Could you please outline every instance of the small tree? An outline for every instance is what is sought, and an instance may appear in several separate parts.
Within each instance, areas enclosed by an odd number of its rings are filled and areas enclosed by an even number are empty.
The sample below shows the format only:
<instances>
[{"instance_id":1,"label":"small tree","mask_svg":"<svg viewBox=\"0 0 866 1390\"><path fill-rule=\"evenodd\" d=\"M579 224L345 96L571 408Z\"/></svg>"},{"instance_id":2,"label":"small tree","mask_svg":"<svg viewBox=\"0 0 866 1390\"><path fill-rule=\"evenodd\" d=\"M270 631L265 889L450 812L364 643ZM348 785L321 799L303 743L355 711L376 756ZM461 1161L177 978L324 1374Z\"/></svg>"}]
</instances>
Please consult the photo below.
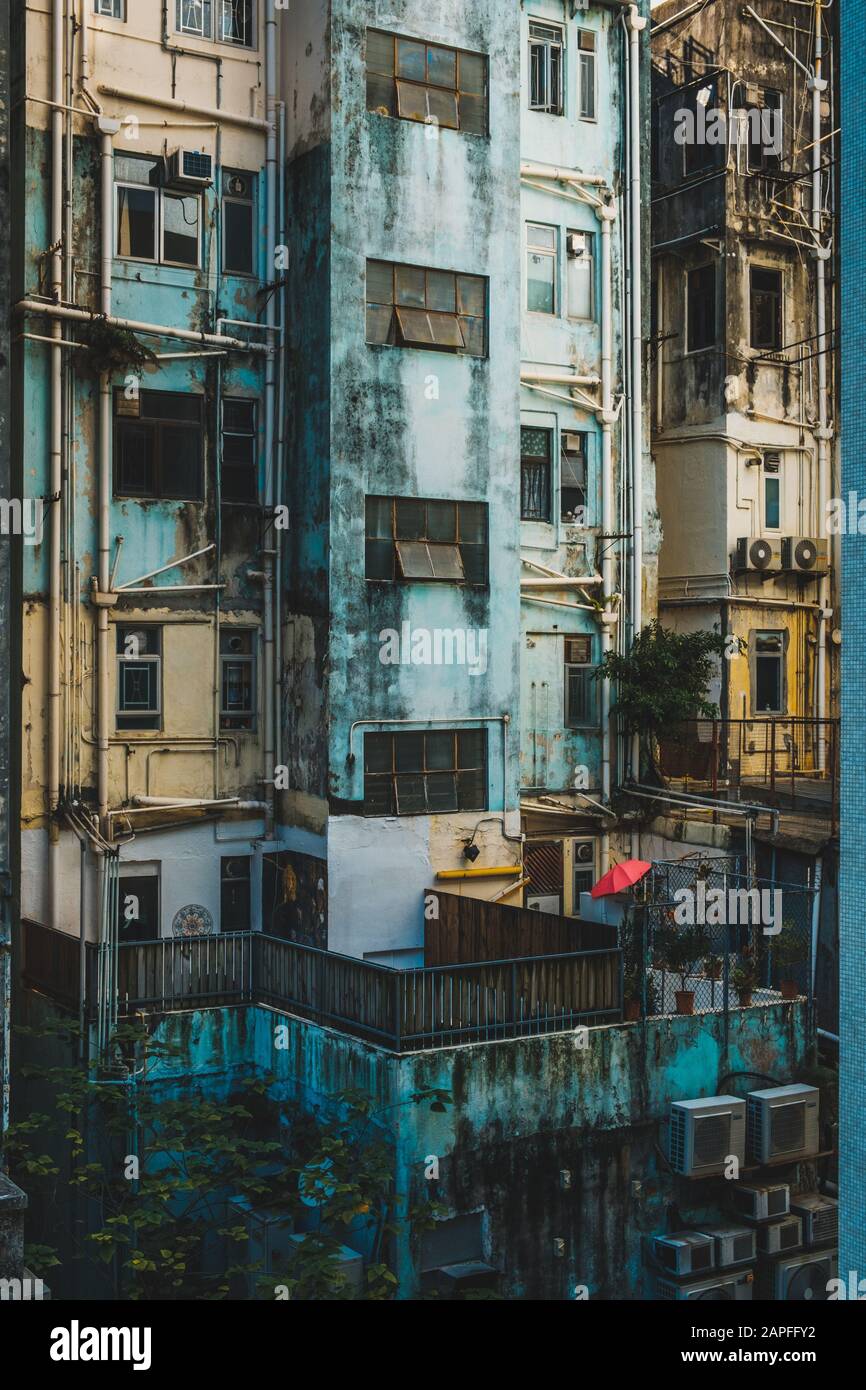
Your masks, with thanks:
<instances>
[{"instance_id":1,"label":"small tree","mask_svg":"<svg viewBox=\"0 0 866 1390\"><path fill-rule=\"evenodd\" d=\"M706 699L707 688L716 668L716 661L726 653L727 640L723 635L711 632L680 633L663 628L654 619L635 637L630 651L625 655L608 650L595 674L597 679L609 679L617 688L615 712L625 733L640 735L642 750L651 769L658 776L656 748L660 736L676 737L682 724L689 719L718 717L718 707Z\"/></svg>"}]
</instances>

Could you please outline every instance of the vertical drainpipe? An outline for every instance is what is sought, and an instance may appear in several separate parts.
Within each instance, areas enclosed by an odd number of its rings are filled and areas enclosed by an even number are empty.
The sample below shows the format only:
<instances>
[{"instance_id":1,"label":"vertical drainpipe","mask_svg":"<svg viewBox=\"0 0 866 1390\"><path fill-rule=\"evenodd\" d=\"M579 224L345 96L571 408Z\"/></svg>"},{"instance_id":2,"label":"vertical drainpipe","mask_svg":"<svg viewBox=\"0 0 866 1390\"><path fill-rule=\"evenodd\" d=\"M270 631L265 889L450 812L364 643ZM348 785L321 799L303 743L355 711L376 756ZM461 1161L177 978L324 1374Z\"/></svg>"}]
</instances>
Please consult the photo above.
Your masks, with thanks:
<instances>
[{"instance_id":1,"label":"vertical drainpipe","mask_svg":"<svg viewBox=\"0 0 866 1390\"><path fill-rule=\"evenodd\" d=\"M50 453L49 488L50 506L48 648L47 690L48 694L48 772L50 924L56 927L59 913L59 827L57 822L60 794L60 744L61 598L60 587L62 519L62 448L63 426L62 401L62 348L59 341L50 350ZM62 299L63 263L64 17L64 0L53 0L52 23L51 204L50 227L51 249L51 298L58 304ZM59 318L51 323L51 337L58 340L63 336Z\"/></svg>"},{"instance_id":2,"label":"vertical drainpipe","mask_svg":"<svg viewBox=\"0 0 866 1390\"><path fill-rule=\"evenodd\" d=\"M110 591L109 546L111 451L111 395L109 374L102 373L99 382L98 539L98 589L102 600L98 607L97 644L98 700L98 720L97 785L99 814L104 834L108 835L108 766L110 723L109 693L110 683L109 621L104 596ZM112 305L113 191L113 154L112 137L119 123L100 118L97 123L101 134L101 291L100 306L102 315L110 316Z\"/></svg>"},{"instance_id":3,"label":"vertical drainpipe","mask_svg":"<svg viewBox=\"0 0 866 1390\"><path fill-rule=\"evenodd\" d=\"M278 506L283 503L285 471L286 425L286 344L288 308L286 283L280 291L280 342L278 364L277 448L275 501ZM283 759L282 745L283 673L282 626L282 529L275 529L275 688L276 704L275 727L275 764L281 766ZM278 205L280 245L287 245L285 182L286 152L286 103L279 101L278 183L279 196Z\"/></svg>"},{"instance_id":4,"label":"vertical drainpipe","mask_svg":"<svg viewBox=\"0 0 866 1390\"><path fill-rule=\"evenodd\" d=\"M612 429L616 419L613 403L612 380L612 300L611 227L616 214L614 204L606 202L598 210L601 234L602 305L601 326L601 409L599 417L602 429L602 503L601 532L606 539L613 531ZM602 587L605 607L601 617L601 636L603 657L611 648L612 626L616 619L612 601L614 584L612 551L609 539L604 540L601 561ZM611 691L609 679L601 683L602 757L602 800L605 805L609 803L611 787ZM601 839L601 874L608 870L610 854L608 832L603 832Z\"/></svg>"},{"instance_id":5,"label":"vertical drainpipe","mask_svg":"<svg viewBox=\"0 0 866 1390\"><path fill-rule=\"evenodd\" d=\"M267 301L266 319L269 351L266 361L265 401L265 489L264 504L266 513L264 563L264 718L263 779L267 811L267 833L272 834L274 819L274 784L275 770L274 747L274 559L275 375L274 330L276 322L275 293L269 293ZM266 170L267 204L266 250L269 283L275 269L277 178L276 100L276 31L275 0L266 0L265 49L266 83Z\"/></svg>"},{"instance_id":6,"label":"vertical drainpipe","mask_svg":"<svg viewBox=\"0 0 866 1390\"><path fill-rule=\"evenodd\" d=\"M642 627L643 544L643 452L642 341L642 284L641 103L640 80L640 35L648 22L640 14L636 3L629 7L627 22L629 37L629 155L630 177L629 203L630 225L631 339L631 393L632 514L633 534L631 589L631 622L633 635L637 637ZM635 780L639 780L639 736L635 735L632 747L632 769Z\"/></svg>"},{"instance_id":7,"label":"vertical drainpipe","mask_svg":"<svg viewBox=\"0 0 866 1390\"><path fill-rule=\"evenodd\" d=\"M814 74L808 83L812 99L812 227L816 244L813 253L816 265L816 302L818 397L818 492L819 512L817 523L823 534L829 490L829 443L832 433L828 421L827 398L828 378L826 340L826 291L825 266L831 250L820 244L822 228L821 199L821 98L828 85L822 74L823 45L822 28L822 0L815 0L815 59ZM823 575L819 584L820 613L818 619L817 674L817 719L822 721L826 713L827 616L829 612L829 578ZM824 771L826 764L826 740L824 724L818 723L818 769Z\"/></svg>"}]
</instances>

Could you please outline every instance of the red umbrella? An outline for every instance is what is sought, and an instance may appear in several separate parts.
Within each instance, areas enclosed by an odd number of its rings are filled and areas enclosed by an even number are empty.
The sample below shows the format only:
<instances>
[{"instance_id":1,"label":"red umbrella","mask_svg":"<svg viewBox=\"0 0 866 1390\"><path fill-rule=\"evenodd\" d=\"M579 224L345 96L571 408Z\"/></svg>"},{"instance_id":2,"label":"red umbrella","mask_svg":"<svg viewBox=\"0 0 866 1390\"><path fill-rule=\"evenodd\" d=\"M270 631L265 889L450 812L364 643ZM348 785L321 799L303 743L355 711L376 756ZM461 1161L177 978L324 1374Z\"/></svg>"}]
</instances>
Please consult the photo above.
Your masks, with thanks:
<instances>
[{"instance_id":1,"label":"red umbrella","mask_svg":"<svg viewBox=\"0 0 866 1390\"><path fill-rule=\"evenodd\" d=\"M633 859L616 865L605 874L594 886L591 891L591 897L596 898L620 892L633 885L646 875L652 866L650 862Z\"/></svg>"}]
</instances>

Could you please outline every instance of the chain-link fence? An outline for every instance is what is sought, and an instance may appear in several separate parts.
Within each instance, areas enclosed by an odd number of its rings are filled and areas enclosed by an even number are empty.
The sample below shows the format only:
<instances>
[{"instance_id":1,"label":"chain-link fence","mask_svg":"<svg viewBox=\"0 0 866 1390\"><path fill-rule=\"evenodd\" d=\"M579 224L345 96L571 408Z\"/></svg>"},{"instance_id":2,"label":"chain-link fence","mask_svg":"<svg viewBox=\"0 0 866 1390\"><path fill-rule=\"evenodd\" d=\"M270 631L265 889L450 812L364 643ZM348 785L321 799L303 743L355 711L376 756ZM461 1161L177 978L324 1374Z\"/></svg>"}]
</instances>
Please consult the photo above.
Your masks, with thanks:
<instances>
[{"instance_id":1,"label":"chain-link fence","mask_svg":"<svg viewBox=\"0 0 866 1390\"><path fill-rule=\"evenodd\" d=\"M679 1013L724 1012L733 1008L811 996L811 931L814 889L750 876L736 856L655 863L642 885L642 896L623 926L625 1008L634 1017Z\"/></svg>"}]
</instances>

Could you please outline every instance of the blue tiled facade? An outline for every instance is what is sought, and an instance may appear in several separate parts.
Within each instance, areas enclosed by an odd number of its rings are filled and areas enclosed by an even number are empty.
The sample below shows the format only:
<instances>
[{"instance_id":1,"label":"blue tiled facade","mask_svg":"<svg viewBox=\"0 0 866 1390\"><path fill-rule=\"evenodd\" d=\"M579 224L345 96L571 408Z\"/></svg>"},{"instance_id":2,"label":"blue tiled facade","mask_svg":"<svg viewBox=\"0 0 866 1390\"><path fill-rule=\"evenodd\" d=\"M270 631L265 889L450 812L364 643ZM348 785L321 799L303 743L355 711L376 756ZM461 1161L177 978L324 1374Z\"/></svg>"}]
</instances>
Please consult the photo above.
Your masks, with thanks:
<instances>
[{"instance_id":1,"label":"blue tiled facade","mask_svg":"<svg viewBox=\"0 0 866 1390\"><path fill-rule=\"evenodd\" d=\"M841 1040L840 1157L841 1206L840 1272L856 1271L866 1277L866 1126L866 917L863 910L864 862L866 858L866 821L863 814L866 780L863 751L866 740L866 572L863 536L846 534L842 543L845 638L843 649L842 822L840 897L840 1033ZM866 85L861 48L861 7L857 0L842 0L842 175L841 204L843 209L841 251L842 301L842 497L853 491L866 497L866 395L864 391L864 362L866 355L866 129L863 119Z\"/></svg>"}]
</instances>

